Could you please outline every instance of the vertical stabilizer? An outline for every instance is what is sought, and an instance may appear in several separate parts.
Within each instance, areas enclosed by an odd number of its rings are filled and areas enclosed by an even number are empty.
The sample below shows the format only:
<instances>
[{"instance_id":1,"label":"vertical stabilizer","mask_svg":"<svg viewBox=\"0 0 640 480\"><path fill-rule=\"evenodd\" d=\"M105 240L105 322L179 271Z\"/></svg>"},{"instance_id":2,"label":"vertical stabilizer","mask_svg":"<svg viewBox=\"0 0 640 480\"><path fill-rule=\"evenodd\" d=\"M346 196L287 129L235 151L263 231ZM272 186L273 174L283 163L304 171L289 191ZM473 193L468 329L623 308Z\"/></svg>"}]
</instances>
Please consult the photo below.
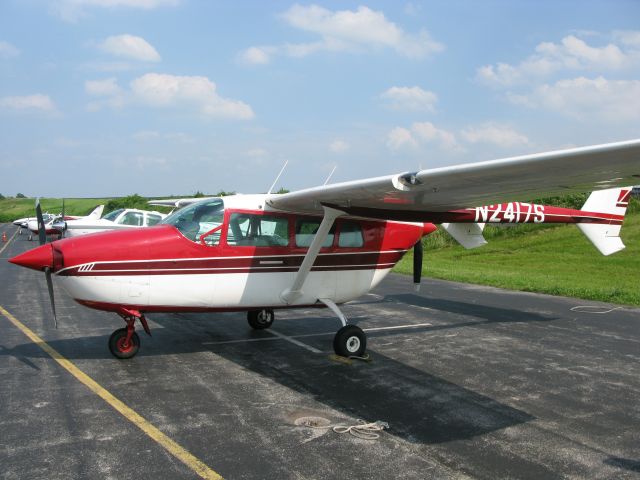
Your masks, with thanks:
<instances>
[{"instance_id":1,"label":"vertical stabilizer","mask_svg":"<svg viewBox=\"0 0 640 480\"><path fill-rule=\"evenodd\" d=\"M597 223L578 223L578 227L585 235L603 255L609 255L617 252L625 248L625 247L619 235L626 210L629 203L632 187L617 188L597 191L592 193L583 206L582 211L596 214L598 216L602 217L602 221Z\"/></svg>"}]
</instances>

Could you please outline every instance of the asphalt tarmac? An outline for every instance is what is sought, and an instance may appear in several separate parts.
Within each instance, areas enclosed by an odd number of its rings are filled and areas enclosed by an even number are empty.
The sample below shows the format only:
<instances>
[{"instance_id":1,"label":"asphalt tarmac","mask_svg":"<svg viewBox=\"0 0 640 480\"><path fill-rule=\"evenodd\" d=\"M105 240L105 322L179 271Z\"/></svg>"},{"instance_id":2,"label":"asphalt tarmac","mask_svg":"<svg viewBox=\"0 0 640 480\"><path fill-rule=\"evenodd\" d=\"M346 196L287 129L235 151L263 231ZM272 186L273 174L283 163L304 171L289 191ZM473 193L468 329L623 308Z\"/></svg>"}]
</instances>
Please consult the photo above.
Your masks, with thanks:
<instances>
[{"instance_id":1,"label":"asphalt tarmac","mask_svg":"<svg viewBox=\"0 0 640 480\"><path fill-rule=\"evenodd\" d=\"M331 358L333 336L340 324L327 309L278 311L271 331L251 331L244 314L150 314L151 339L139 329L142 346L137 357L124 361L113 358L106 346L110 333L125 324L117 315L90 310L74 303L62 290L55 289L60 328L54 330L44 275L6 263L7 258L36 246L5 223L0 228L11 240L0 247L0 306L112 395L212 471L228 479L284 479L573 478L640 478L640 309L424 279L420 293L413 292L410 278L391 274L375 292L342 307L349 320L368 331L369 362L354 360L348 365ZM0 479L114 478L119 479L198 478L192 464L180 459L66 370L4 315L0 313ZM349 425L380 420L390 425L376 441L297 423L306 417L320 418L311 422Z\"/></svg>"}]
</instances>

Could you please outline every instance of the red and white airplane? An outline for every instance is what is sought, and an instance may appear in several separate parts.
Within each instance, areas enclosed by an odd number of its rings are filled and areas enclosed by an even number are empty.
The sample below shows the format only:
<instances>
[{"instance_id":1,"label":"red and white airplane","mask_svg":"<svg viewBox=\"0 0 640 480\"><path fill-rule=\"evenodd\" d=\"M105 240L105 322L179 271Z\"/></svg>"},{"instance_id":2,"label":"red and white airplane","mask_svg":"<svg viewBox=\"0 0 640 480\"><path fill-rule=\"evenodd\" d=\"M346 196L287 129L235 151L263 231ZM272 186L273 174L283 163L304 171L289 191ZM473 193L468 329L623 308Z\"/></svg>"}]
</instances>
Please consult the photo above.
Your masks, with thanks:
<instances>
[{"instance_id":1,"label":"red and white airplane","mask_svg":"<svg viewBox=\"0 0 640 480\"><path fill-rule=\"evenodd\" d=\"M43 221L46 235L55 235L60 237L64 235L64 231L55 227L56 223L81 220L99 220L104 209L104 205L98 205L92 212L85 216L70 216L64 214L64 203L62 214L57 215L45 214L43 217ZM38 218L30 218L27 223L27 227L30 233L28 238L30 242L33 238L33 235L39 235L39 227Z\"/></svg>"},{"instance_id":2,"label":"red and white airplane","mask_svg":"<svg viewBox=\"0 0 640 480\"><path fill-rule=\"evenodd\" d=\"M408 250L416 246L414 281L418 281L422 266L421 238L436 229L432 222L444 222L446 229L467 247L482 245L482 223L576 223L601 252L607 255L624 248L619 236L631 189L618 187L637 183L640 176L640 140L630 141L387 176L323 186L280 195L242 195L201 200L173 213L157 226L129 231L117 231L61 240L41 246L8 260L13 263L45 272L55 316L51 275L79 303L95 309L116 312L128 325L112 333L108 347L117 358L130 358L138 352L140 341L134 329L137 319L150 334L145 314L156 312L195 312L248 311L248 322L255 329L269 328L274 319L274 309L317 306L330 308L343 324L332 342L337 355L362 356L366 347L366 336L358 326L348 324L338 305L361 296L376 286ZM526 200L580 191L594 191L581 211L520 202Z\"/></svg>"}]
</instances>

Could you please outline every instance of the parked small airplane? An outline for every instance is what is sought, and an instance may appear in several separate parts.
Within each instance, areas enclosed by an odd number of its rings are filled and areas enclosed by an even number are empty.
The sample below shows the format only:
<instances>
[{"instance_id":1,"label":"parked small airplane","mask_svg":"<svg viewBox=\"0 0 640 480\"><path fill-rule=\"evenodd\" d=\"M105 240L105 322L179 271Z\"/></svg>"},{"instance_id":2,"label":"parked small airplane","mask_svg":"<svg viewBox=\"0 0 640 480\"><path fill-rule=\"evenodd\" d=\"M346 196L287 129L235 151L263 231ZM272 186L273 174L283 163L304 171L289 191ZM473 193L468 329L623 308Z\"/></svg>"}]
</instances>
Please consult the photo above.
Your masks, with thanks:
<instances>
[{"instance_id":1,"label":"parked small airplane","mask_svg":"<svg viewBox=\"0 0 640 480\"><path fill-rule=\"evenodd\" d=\"M55 235L61 237L65 234L64 230L55 226L57 224L81 220L86 221L98 221L100 218L104 209L104 205L99 205L88 215L83 217L75 216L69 216L64 214L64 203L62 214L54 215L49 214L47 218L43 214L43 221L45 229L45 233L48 235ZM30 232L29 239L31 241L34 234L39 234L38 218L28 220L28 228Z\"/></svg>"},{"instance_id":2,"label":"parked small airplane","mask_svg":"<svg viewBox=\"0 0 640 480\"><path fill-rule=\"evenodd\" d=\"M177 211L153 228L112 232L60 240L26 252L8 261L22 266L45 272L55 320L52 272L61 286L81 305L120 314L127 326L113 332L108 343L113 356L126 359L136 355L141 341L135 331L136 319L150 335L145 313L153 312L193 312L248 311L248 323L255 329L269 328L274 319L274 309L302 307L329 307L343 324L332 341L335 353L345 356L362 356L366 350L366 336L358 326L348 324L338 305L363 295L375 287L410 248L415 247L414 282L419 284L422 267L422 237L436 229L432 222L446 222L445 228L463 243L472 247L482 244L482 223L575 223L605 256L625 248L619 236L631 189L618 187L635 184L640 176L640 140L629 141L400 174L323 186L280 195L242 195L201 200ZM581 211L517 202L581 191L594 191ZM41 224L41 244L45 240Z\"/></svg>"},{"instance_id":3,"label":"parked small airplane","mask_svg":"<svg viewBox=\"0 0 640 480\"><path fill-rule=\"evenodd\" d=\"M18 226L18 234L21 235L23 229L28 231L28 223L31 221L37 221L37 217L25 217L23 218L17 219L12 222L14 225ZM45 212L43 215L43 220L46 222L50 221L52 217L56 215Z\"/></svg>"},{"instance_id":4,"label":"parked small airplane","mask_svg":"<svg viewBox=\"0 0 640 480\"><path fill-rule=\"evenodd\" d=\"M109 213L102 218L90 216L70 221L55 221L50 227L59 232L63 232L66 237L73 237L90 233L94 233L103 232L111 230L127 229L150 226L158 224L166 215L158 212L135 209L118 209Z\"/></svg>"}]
</instances>

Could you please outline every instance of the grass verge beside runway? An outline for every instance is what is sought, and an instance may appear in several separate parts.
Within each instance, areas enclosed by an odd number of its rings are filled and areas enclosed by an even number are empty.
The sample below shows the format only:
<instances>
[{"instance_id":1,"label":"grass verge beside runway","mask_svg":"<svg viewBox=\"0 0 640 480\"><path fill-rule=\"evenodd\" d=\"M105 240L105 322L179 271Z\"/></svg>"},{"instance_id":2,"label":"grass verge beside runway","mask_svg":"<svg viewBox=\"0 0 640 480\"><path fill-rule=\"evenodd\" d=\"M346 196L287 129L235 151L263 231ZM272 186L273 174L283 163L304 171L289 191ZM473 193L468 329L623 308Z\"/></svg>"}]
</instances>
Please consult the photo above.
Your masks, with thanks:
<instances>
[{"instance_id":1,"label":"grass verge beside runway","mask_svg":"<svg viewBox=\"0 0 640 480\"><path fill-rule=\"evenodd\" d=\"M16 219L26 217L31 217L35 216L35 198L6 198L0 200L0 222L11 222ZM69 215L85 215L89 213L97 206L101 204L105 204L111 199L107 198L69 198L64 200L65 204L65 213ZM62 206L62 199L58 198L40 198L42 211L57 214L61 212Z\"/></svg>"},{"instance_id":2,"label":"grass verge beside runway","mask_svg":"<svg viewBox=\"0 0 640 480\"><path fill-rule=\"evenodd\" d=\"M436 232L440 236L425 240L423 275L434 278L486 285L510 289L566 296L631 305L640 305L640 216L637 199L635 205L627 215L620 234L627 249L607 257L600 254L574 225L536 228L529 226L503 228L487 227L488 245L472 250L468 250L443 238L447 233ZM408 274L412 272L412 254L408 253L396 267L395 271Z\"/></svg>"}]
</instances>

